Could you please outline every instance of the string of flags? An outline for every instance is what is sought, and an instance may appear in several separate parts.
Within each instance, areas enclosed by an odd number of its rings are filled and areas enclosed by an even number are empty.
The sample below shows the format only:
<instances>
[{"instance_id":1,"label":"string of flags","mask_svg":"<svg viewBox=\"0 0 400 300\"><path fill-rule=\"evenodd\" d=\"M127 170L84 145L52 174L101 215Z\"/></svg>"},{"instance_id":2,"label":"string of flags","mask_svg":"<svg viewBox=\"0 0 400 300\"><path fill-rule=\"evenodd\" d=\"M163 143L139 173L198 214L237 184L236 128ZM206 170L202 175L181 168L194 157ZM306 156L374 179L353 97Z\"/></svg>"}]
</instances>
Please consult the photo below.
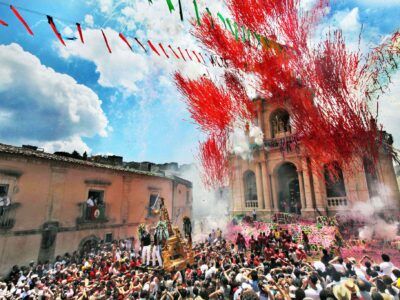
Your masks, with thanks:
<instances>
[{"instance_id":1,"label":"string of flags","mask_svg":"<svg viewBox=\"0 0 400 300\"><path fill-rule=\"evenodd\" d=\"M282 50L284 46L271 39L266 37L251 30L242 25L240 25L236 22L232 22L229 18L224 17L219 11L217 14L218 20L223 24L225 29L230 31L238 42L240 34L242 39L243 44L247 42L251 44L251 38L256 44L256 48L260 45L267 49L271 49ZM201 26L201 19L198 5L197 0L193 0L193 6L196 18L196 22L198 26ZM207 6L205 9L207 14L210 18L212 27L214 28L214 23L213 16L209 8ZM171 13L176 10L171 0L166 0L169 11ZM184 21L181 0L178 0L180 18L182 22ZM153 0L148 0L151 5L153 2Z\"/></svg>"},{"instance_id":2,"label":"string of flags","mask_svg":"<svg viewBox=\"0 0 400 300\"><path fill-rule=\"evenodd\" d=\"M161 53L168 59L172 56L179 60L181 59L186 62L190 61L202 64L206 66L208 65L202 54L197 51L186 49L181 49L181 47L176 47L177 51L169 44L167 48L161 43L153 43L150 39L144 44L136 37L131 37L145 53L149 52L145 45L146 43L153 53L161 57ZM57 27L54 21L55 17L43 13L35 12L46 17L48 23L56 37L63 46L67 46L64 40L77 40L77 37L63 37ZM16 7L9 4L9 8L30 35L34 36L34 32L20 12L23 11L31 12L31 11L22 7ZM206 54L210 64L215 67L228 67L227 61L221 57L210 53L211 54ZM112 55L112 49L104 29L100 29L107 51ZM130 51L134 51L133 46L129 41L127 36L120 32L119 35L120 40L128 47ZM75 24L79 37L80 43L85 44L84 36L81 23L76 22ZM0 25L7 27L10 25L5 21L0 18ZM170 9L174 9L171 1L167 0L172 5ZM173 53L168 54L167 50ZM7 5L4 3L0 2L0 4Z\"/></svg>"}]
</instances>

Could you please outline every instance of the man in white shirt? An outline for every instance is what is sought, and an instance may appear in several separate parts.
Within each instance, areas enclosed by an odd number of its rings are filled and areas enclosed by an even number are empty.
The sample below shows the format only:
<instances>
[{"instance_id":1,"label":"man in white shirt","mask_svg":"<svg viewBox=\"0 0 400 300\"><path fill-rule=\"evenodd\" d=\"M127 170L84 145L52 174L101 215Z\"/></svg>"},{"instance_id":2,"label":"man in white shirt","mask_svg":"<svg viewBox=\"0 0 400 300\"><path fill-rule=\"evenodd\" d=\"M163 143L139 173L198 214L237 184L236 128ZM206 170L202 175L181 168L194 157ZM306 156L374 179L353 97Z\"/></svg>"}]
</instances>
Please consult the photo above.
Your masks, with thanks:
<instances>
[{"instance_id":1,"label":"man in white shirt","mask_svg":"<svg viewBox=\"0 0 400 300\"><path fill-rule=\"evenodd\" d=\"M380 271L381 271L383 275L392 276L392 273L394 266L390 261L390 259L389 255L385 254L383 254L381 255L383 262L379 265L380 267Z\"/></svg>"},{"instance_id":2,"label":"man in white shirt","mask_svg":"<svg viewBox=\"0 0 400 300\"><path fill-rule=\"evenodd\" d=\"M322 287L318 282L318 277L314 275L311 275L308 280L308 286L306 290L305 288L305 293L306 297L310 298L314 300L318 300L321 298L319 297L321 290L322 292Z\"/></svg>"},{"instance_id":3,"label":"man in white shirt","mask_svg":"<svg viewBox=\"0 0 400 300\"><path fill-rule=\"evenodd\" d=\"M94 207L95 204L92 196L91 196L87 199L86 203L88 207Z\"/></svg>"}]
</instances>

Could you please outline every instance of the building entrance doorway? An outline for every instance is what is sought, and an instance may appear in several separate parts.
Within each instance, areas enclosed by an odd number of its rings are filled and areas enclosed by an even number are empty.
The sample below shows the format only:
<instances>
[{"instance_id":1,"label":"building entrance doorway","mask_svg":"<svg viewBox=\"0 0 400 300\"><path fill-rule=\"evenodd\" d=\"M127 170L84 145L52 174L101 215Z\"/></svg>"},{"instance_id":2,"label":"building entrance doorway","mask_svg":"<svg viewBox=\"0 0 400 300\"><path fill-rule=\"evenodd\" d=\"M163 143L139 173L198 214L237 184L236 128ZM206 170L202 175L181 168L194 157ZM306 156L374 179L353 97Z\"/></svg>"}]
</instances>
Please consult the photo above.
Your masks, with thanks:
<instances>
[{"instance_id":1,"label":"building entrance doorway","mask_svg":"<svg viewBox=\"0 0 400 300\"><path fill-rule=\"evenodd\" d=\"M292 163L287 162L281 165L278 169L276 174L278 182L278 199L279 211L288 213L297 214L301 214L301 203L299 183L297 171L296 166Z\"/></svg>"}]
</instances>

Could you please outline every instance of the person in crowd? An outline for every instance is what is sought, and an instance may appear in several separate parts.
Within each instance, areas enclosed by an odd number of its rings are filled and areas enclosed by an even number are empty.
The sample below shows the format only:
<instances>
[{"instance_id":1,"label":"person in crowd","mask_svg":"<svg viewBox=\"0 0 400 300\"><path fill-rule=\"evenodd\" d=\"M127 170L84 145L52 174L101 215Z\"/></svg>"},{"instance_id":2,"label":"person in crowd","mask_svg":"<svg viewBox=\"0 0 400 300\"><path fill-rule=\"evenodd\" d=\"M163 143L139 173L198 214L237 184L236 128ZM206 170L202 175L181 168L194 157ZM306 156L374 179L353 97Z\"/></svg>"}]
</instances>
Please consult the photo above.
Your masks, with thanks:
<instances>
[{"instance_id":1,"label":"person in crowd","mask_svg":"<svg viewBox=\"0 0 400 300\"><path fill-rule=\"evenodd\" d=\"M276 228L274 233L266 235L256 231L257 241L253 235L245 252L246 240L243 234L239 233L236 239L237 248L222 236L221 241L193 244L195 262L183 266L183 270L174 269L170 272L157 268L148 268L150 252L144 249L151 244L149 230L141 237L142 254L141 258L131 254L132 248L128 247L126 241L122 240L94 245L82 252L67 253L51 262L32 262L27 266L14 266L7 277L0 281L0 299L74 299L78 300L113 299L152 299L156 300L195 299L200 300L215 299L305 300L385 300L399 300L400 280L400 271L388 254L383 253L379 262L375 262L369 257L364 257L358 262L352 257L339 256L332 258L328 249L323 249L321 255L310 257L304 250L304 243L293 241L293 237L283 228ZM252 246L251 240L255 241L256 246ZM265 244L264 249L259 246Z\"/></svg>"},{"instance_id":2,"label":"person in crowd","mask_svg":"<svg viewBox=\"0 0 400 300\"><path fill-rule=\"evenodd\" d=\"M161 251L162 241L157 233L158 232L155 232L153 238L152 255L152 259L153 267L156 267L158 261L158 266L160 267L164 266L163 265L161 257Z\"/></svg>"},{"instance_id":3,"label":"person in crowd","mask_svg":"<svg viewBox=\"0 0 400 300\"><path fill-rule=\"evenodd\" d=\"M142 263L146 265L146 266L150 266L151 247L151 237L147 227L141 237L141 243L142 259Z\"/></svg>"}]
</instances>

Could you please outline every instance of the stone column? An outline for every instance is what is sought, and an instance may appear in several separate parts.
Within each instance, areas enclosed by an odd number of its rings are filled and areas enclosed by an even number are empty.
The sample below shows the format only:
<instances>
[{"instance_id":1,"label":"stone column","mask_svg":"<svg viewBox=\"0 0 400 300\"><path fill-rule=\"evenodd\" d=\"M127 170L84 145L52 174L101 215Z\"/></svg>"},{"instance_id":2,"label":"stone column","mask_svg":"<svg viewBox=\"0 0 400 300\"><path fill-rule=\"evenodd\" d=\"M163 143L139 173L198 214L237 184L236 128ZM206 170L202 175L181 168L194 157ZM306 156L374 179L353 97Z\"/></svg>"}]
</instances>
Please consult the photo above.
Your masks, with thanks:
<instances>
[{"instance_id":1,"label":"stone column","mask_svg":"<svg viewBox=\"0 0 400 300\"><path fill-rule=\"evenodd\" d=\"M262 184L263 182L260 163L257 162L256 165L256 181L257 195L258 205L258 209L264 209L264 196Z\"/></svg>"},{"instance_id":2,"label":"stone column","mask_svg":"<svg viewBox=\"0 0 400 300\"><path fill-rule=\"evenodd\" d=\"M278 202L279 199L278 194L278 181L275 175L269 175L271 183L273 199L274 208L273 211L279 211L279 207Z\"/></svg>"},{"instance_id":3,"label":"stone column","mask_svg":"<svg viewBox=\"0 0 400 300\"><path fill-rule=\"evenodd\" d=\"M305 209L306 207L306 198L304 188L304 180L303 171L298 171L298 176L300 192L301 202L302 209Z\"/></svg>"},{"instance_id":4,"label":"stone column","mask_svg":"<svg viewBox=\"0 0 400 300\"><path fill-rule=\"evenodd\" d=\"M271 181L270 176L267 171L267 168L266 163L262 163L261 166L263 182L264 200L264 208L268 211L272 211L273 204L273 200L271 186Z\"/></svg>"}]
</instances>

